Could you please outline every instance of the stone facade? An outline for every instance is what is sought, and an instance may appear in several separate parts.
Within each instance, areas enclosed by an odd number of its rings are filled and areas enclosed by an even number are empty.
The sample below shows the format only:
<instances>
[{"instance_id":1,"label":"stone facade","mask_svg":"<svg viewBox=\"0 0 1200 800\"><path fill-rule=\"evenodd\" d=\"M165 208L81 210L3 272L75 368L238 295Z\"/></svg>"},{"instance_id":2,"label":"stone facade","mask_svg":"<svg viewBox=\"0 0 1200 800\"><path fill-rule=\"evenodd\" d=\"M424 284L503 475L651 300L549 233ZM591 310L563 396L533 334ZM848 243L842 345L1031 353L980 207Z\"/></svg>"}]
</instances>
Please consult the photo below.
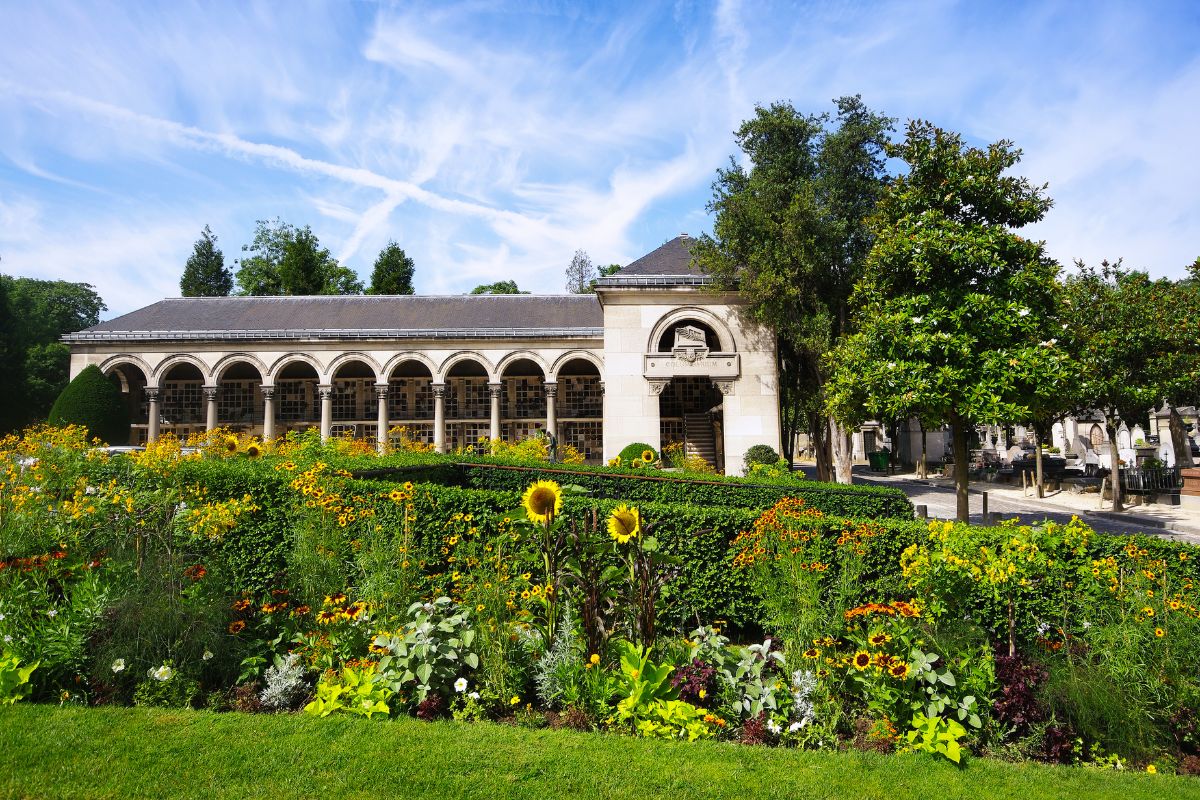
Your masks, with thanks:
<instances>
[{"instance_id":1,"label":"stone facade","mask_svg":"<svg viewBox=\"0 0 1200 800\"><path fill-rule=\"evenodd\" d=\"M383 443L397 426L445 452L473 445L483 438L517 441L542 430L579 449L590 462L610 459L629 443L640 440L657 448L676 440L736 475L747 447L761 443L780 449L774 337L744 318L737 294L712 292L707 278L690 267L690 240L683 235L600 282L596 295L534 296L255 298L194 298L167 300L66 337L72 348L71 375L94 363L122 387L134 419L134 443L147 441L168 430L183 435L223 426L270 438L292 430L318 426L323 437L347 435Z\"/></svg>"}]
</instances>

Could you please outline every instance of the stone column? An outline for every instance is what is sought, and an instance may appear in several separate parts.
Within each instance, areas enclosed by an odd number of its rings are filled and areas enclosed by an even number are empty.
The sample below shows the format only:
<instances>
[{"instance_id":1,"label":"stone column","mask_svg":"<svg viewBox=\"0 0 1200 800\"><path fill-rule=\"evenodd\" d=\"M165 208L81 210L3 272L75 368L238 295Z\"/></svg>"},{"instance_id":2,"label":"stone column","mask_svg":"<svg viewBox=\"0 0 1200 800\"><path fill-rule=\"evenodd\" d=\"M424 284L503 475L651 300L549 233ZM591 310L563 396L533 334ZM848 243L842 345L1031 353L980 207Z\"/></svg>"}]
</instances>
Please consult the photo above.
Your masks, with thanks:
<instances>
[{"instance_id":1,"label":"stone column","mask_svg":"<svg viewBox=\"0 0 1200 800\"><path fill-rule=\"evenodd\" d=\"M211 431L218 426L217 386L203 386L202 389L206 403L206 430Z\"/></svg>"},{"instance_id":2,"label":"stone column","mask_svg":"<svg viewBox=\"0 0 1200 800\"><path fill-rule=\"evenodd\" d=\"M320 434L322 442L327 441L331 435L332 419L332 393L333 389L332 385L325 384L317 386L320 399Z\"/></svg>"},{"instance_id":3,"label":"stone column","mask_svg":"<svg viewBox=\"0 0 1200 800\"><path fill-rule=\"evenodd\" d=\"M432 387L434 398L434 447L436 452L444 453L446 449L445 436L445 399L446 385L435 383Z\"/></svg>"},{"instance_id":4,"label":"stone column","mask_svg":"<svg viewBox=\"0 0 1200 800\"><path fill-rule=\"evenodd\" d=\"M268 441L274 438L275 415L274 402L274 395L275 387L271 386L263 386L259 388L263 397L264 407L263 430L263 440Z\"/></svg>"},{"instance_id":5,"label":"stone column","mask_svg":"<svg viewBox=\"0 0 1200 800\"><path fill-rule=\"evenodd\" d=\"M388 402L389 384L375 384L375 390L377 398L377 449L381 455L385 452L388 440L389 417L388 412Z\"/></svg>"},{"instance_id":6,"label":"stone column","mask_svg":"<svg viewBox=\"0 0 1200 800\"><path fill-rule=\"evenodd\" d=\"M489 383L488 388L490 399L490 422L489 437L493 440L499 440L501 437L501 400L504 386L503 383Z\"/></svg>"},{"instance_id":7,"label":"stone column","mask_svg":"<svg viewBox=\"0 0 1200 800\"><path fill-rule=\"evenodd\" d=\"M146 387L145 390L148 401L148 420L147 443L157 440L159 433L159 395L160 391L158 387Z\"/></svg>"},{"instance_id":8,"label":"stone column","mask_svg":"<svg viewBox=\"0 0 1200 800\"><path fill-rule=\"evenodd\" d=\"M557 438L556 398L558 385L555 383L545 383L544 387L546 398L546 429L548 434Z\"/></svg>"}]
</instances>

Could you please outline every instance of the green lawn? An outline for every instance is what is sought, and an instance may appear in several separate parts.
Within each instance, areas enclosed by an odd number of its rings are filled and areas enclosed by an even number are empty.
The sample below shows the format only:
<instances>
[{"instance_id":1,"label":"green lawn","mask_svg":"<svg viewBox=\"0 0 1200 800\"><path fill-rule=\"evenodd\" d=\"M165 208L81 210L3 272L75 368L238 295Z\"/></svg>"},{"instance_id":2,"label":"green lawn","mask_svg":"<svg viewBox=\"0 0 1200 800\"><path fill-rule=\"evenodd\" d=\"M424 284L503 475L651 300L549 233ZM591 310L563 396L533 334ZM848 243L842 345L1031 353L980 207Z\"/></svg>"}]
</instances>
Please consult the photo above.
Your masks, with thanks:
<instances>
[{"instance_id":1,"label":"green lawn","mask_svg":"<svg viewBox=\"0 0 1200 800\"><path fill-rule=\"evenodd\" d=\"M666 743L561 731L532 731L490 724L424 723L409 719L381 723L341 717L321 720L300 716L259 716L117 708L81 709L20 704L0 709L0 797L13 798L425 798L439 800L463 797L498 798L670 798L860 798L942 800L946 798L1019 798L1023 800L1103 798L1200 798L1200 779L973 760L964 770L924 756L880 757L861 753L827 754L713 743Z\"/></svg>"}]
</instances>

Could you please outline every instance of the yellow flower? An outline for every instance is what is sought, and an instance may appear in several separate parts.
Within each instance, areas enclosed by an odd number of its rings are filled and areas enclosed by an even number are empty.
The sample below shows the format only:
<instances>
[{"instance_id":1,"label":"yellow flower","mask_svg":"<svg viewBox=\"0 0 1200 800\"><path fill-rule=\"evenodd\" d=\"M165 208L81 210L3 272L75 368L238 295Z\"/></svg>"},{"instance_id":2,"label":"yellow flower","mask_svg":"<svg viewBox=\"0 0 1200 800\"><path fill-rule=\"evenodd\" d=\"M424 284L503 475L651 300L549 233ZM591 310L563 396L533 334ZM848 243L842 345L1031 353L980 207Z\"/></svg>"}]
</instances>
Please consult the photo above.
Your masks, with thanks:
<instances>
[{"instance_id":1,"label":"yellow flower","mask_svg":"<svg viewBox=\"0 0 1200 800\"><path fill-rule=\"evenodd\" d=\"M518 705L522 699L518 695L513 695L510 701L510 705Z\"/></svg>"},{"instance_id":2,"label":"yellow flower","mask_svg":"<svg viewBox=\"0 0 1200 800\"><path fill-rule=\"evenodd\" d=\"M562 506L562 499L561 490L558 484L552 481L545 481L539 480L530 485L522 497L522 504L530 521L536 524L548 524L560 513Z\"/></svg>"},{"instance_id":3,"label":"yellow flower","mask_svg":"<svg viewBox=\"0 0 1200 800\"><path fill-rule=\"evenodd\" d=\"M1165 631L1161 628L1155 628L1155 636L1161 638L1165 636Z\"/></svg>"},{"instance_id":4,"label":"yellow flower","mask_svg":"<svg viewBox=\"0 0 1200 800\"><path fill-rule=\"evenodd\" d=\"M707 693L706 689L701 689L699 690L698 695L699 699L704 699L707 697Z\"/></svg>"},{"instance_id":5,"label":"yellow flower","mask_svg":"<svg viewBox=\"0 0 1200 800\"><path fill-rule=\"evenodd\" d=\"M252 459L257 458L262 455L262 448L259 444L252 442L247 445L245 452L247 456Z\"/></svg>"},{"instance_id":6,"label":"yellow flower","mask_svg":"<svg viewBox=\"0 0 1200 800\"><path fill-rule=\"evenodd\" d=\"M600 662L600 657L598 654L592 653L589 659L589 663L593 665L598 665Z\"/></svg>"},{"instance_id":7,"label":"yellow flower","mask_svg":"<svg viewBox=\"0 0 1200 800\"><path fill-rule=\"evenodd\" d=\"M1148 764L1145 771L1149 774L1156 774L1157 770L1154 764Z\"/></svg>"},{"instance_id":8,"label":"yellow flower","mask_svg":"<svg viewBox=\"0 0 1200 800\"><path fill-rule=\"evenodd\" d=\"M654 462L655 458L655 455L653 451L649 449L642 451L641 460L646 463Z\"/></svg>"},{"instance_id":9,"label":"yellow flower","mask_svg":"<svg viewBox=\"0 0 1200 800\"><path fill-rule=\"evenodd\" d=\"M855 655L852 662L854 667L859 670L863 670L870 666L872 660L870 654L860 649Z\"/></svg>"},{"instance_id":10,"label":"yellow flower","mask_svg":"<svg viewBox=\"0 0 1200 800\"><path fill-rule=\"evenodd\" d=\"M224 448L227 452L234 453L239 449L239 441L237 436L227 436L224 440Z\"/></svg>"},{"instance_id":11,"label":"yellow flower","mask_svg":"<svg viewBox=\"0 0 1200 800\"><path fill-rule=\"evenodd\" d=\"M643 465L643 460L636 458L631 461L631 467L634 469L640 469Z\"/></svg>"},{"instance_id":12,"label":"yellow flower","mask_svg":"<svg viewBox=\"0 0 1200 800\"><path fill-rule=\"evenodd\" d=\"M640 533L640 513L636 507L630 507L625 504L620 504L611 514L608 521L608 529L611 537L621 544L626 544Z\"/></svg>"}]
</instances>

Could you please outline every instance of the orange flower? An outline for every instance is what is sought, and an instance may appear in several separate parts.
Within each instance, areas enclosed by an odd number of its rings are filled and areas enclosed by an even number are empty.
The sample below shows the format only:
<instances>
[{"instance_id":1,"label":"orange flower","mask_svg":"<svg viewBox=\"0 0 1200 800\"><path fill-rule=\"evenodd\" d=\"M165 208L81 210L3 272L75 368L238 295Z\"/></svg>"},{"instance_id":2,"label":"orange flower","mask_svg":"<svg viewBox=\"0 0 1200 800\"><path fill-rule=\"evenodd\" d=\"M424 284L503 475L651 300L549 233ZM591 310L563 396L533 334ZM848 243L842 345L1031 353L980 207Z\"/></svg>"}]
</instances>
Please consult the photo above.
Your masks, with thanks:
<instances>
[{"instance_id":1,"label":"orange flower","mask_svg":"<svg viewBox=\"0 0 1200 800\"><path fill-rule=\"evenodd\" d=\"M231 634L236 635L246 628L246 623L241 620L237 620L229 624L228 631Z\"/></svg>"}]
</instances>

